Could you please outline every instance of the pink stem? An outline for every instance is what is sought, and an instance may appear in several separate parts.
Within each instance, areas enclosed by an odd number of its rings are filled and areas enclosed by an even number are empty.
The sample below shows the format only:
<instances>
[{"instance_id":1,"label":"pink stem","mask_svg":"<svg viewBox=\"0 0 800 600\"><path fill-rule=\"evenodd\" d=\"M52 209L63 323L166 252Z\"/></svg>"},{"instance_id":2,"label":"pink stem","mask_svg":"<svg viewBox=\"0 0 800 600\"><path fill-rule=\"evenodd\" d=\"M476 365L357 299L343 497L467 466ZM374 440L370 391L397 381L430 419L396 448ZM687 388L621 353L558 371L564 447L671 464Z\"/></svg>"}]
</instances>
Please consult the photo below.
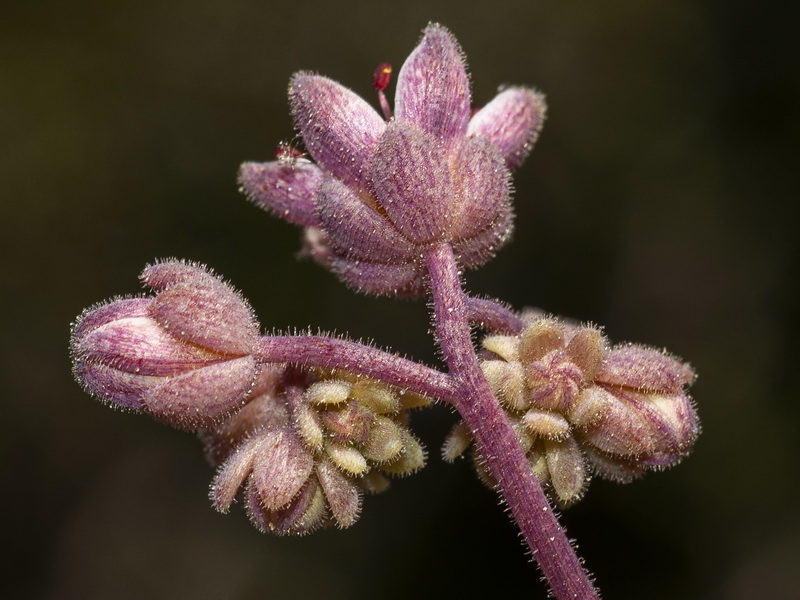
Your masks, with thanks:
<instances>
[{"instance_id":1,"label":"pink stem","mask_svg":"<svg viewBox=\"0 0 800 600\"><path fill-rule=\"evenodd\" d=\"M499 492L504 499L553 592L559 600L576 599L583 600L598 599L597 593L554 513L519 444L507 417L484 378L471 338L468 301L460 285L457 263L449 244L443 243L429 249L425 257L430 279L435 326L438 342L450 371L461 389L451 401L471 431L481 454L498 484Z\"/></svg>"},{"instance_id":2,"label":"pink stem","mask_svg":"<svg viewBox=\"0 0 800 600\"><path fill-rule=\"evenodd\" d=\"M514 311L499 302L493 300L473 297L469 296L465 296L468 313L470 322L480 327L499 333L517 335L523 328L523 322Z\"/></svg>"},{"instance_id":3,"label":"pink stem","mask_svg":"<svg viewBox=\"0 0 800 600\"><path fill-rule=\"evenodd\" d=\"M340 369L372 377L393 385L443 401L452 402L458 393L458 387L449 375L381 350L347 340L317 336L305 335L301 336L264 336L260 338L256 353L260 363L290 363L310 367L322 367Z\"/></svg>"}]
</instances>

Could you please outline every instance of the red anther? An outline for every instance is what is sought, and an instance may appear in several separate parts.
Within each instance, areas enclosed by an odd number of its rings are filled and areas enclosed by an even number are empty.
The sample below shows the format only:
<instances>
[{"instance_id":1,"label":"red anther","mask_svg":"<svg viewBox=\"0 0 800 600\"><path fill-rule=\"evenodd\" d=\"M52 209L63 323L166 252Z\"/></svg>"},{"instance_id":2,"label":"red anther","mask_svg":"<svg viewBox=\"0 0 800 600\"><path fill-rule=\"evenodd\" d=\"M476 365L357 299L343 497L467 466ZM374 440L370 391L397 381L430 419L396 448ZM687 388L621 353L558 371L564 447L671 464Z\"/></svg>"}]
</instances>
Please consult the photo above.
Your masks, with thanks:
<instances>
[{"instance_id":1,"label":"red anther","mask_svg":"<svg viewBox=\"0 0 800 600\"><path fill-rule=\"evenodd\" d=\"M280 163L289 165L293 164L296 160L304 157L305 155L302 151L287 142L281 142L276 148L274 154L275 157Z\"/></svg>"},{"instance_id":2,"label":"red anther","mask_svg":"<svg viewBox=\"0 0 800 600\"><path fill-rule=\"evenodd\" d=\"M391 64L387 62L383 62L378 65L373 75L373 87L378 91L383 91L388 87L391 80L392 69Z\"/></svg>"}]
</instances>

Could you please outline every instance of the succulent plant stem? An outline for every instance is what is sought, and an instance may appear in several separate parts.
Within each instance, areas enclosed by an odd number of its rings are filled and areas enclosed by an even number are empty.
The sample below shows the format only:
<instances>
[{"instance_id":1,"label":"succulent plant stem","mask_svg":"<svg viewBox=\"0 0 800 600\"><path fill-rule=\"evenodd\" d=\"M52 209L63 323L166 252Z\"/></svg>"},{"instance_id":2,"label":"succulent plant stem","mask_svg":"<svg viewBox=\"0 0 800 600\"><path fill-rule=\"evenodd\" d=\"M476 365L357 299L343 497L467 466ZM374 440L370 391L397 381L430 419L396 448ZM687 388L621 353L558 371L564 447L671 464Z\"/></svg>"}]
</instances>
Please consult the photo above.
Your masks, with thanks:
<instances>
[{"instance_id":1,"label":"succulent plant stem","mask_svg":"<svg viewBox=\"0 0 800 600\"><path fill-rule=\"evenodd\" d=\"M556 597L560 600L575 599L583 600L598 599L598 594L558 521L518 442L510 423L484 377L474 350L469 322L470 316L469 301L461 286L458 266L451 247L447 242L431 247L425 255L433 304L433 318L439 345L450 372L460 389L451 401L472 432L480 452L498 483L498 489Z\"/></svg>"}]
</instances>

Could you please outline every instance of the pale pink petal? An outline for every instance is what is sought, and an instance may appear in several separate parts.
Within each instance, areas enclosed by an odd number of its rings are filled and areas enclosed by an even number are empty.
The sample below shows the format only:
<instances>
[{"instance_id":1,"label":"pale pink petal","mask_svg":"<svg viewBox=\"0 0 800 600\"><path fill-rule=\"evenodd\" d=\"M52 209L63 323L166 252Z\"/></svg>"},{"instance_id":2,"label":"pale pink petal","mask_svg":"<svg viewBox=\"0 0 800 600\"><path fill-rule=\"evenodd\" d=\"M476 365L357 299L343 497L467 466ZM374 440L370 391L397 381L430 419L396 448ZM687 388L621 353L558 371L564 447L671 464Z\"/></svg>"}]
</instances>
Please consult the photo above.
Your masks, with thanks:
<instances>
[{"instance_id":1,"label":"pale pink petal","mask_svg":"<svg viewBox=\"0 0 800 600\"><path fill-rule=\"evenodd\" d=\"M234 409L241 404L256 375L256 366L252 356L245 356L194 370L182 375L165 379L164 383L151 391L143 398L148 412L156 418L178 428L192 430L213 426Z\"/></svg>"},{"instance_id":2,"label":"pale pink petal","mask_svg":"<svg viewBox=\"0 0 800 600\"><path fill-rule=\"evenodd\" d=\"M478 137L466 139L462 146L455 164L454 172L455 204L450 220L449 235L455 238L468 238L476 235L510 211L510 174L497 150L485 139Z\"/></svg>"},{"instance_id":3,"label":"pale pink petal","mask_svg":"<svg viewBox=\"0 0 800 600\"><path fill-rule=\"evenodd\" d=\"M251 438L237 449L230 457L216 475L212 484L211 497L214 506L219 512L227 513L245 479L250 475L255 457L258 453L263 440L259 438Z\"/></svg>"},{"instance_id":4,"label":"pale pink petal","mask_svg":"<svg viewBox=\"0 0 800 600\"><path fill-rule=\"evenodd\" d=\"M333 516L339 526L345 528L350 526L358 520L361 507L361 495L356 485L328 460L323 460L316 467L317 477L322 488Z\"/></svg>"},{"instance_id":5,"label":"pale pink petal","mask_svg":"<svg viewBox=\"0 0 800 600\"><path fill-rule=\"evenodd\" d=\"M622 483L628 483L640 476L645 472L645 466L641 464L636 458L631 458L609 455L600 451L591 445L587 444L582 447L583 452L588 464L595 474L605 479Z\"/></svg>"},{"instance_id":6,"label":"pale pink petal","mask_svg":"<svg viewBox=\"0 0 800 600\"><path fill-rule=\"evenodd\" d=\"M395 116L397 120L412 124L444 141L448 145L452 141L465 135L471 107L470 85L461 48L451 33L440 25L432 24L425 29L422 40L407 59L398 74L395 105Z\"/></svg>"},{"instance_id":7,"label":"pale pink petal","mask_svg":"<svg viewBox=\"0 0 800 600\"><path fill-rule=\"evenodd\" d=\"M300 535L312 531L324 523L327 515L323 493L318 483L310 478L288 505L276 510L267 509L259 504L259 494L253 485L248 486L247 494L248 500L248 511L255 525L263 531L279 535L290 534Z\"/></svg>"},{"instance_id":8,"label":"pale pink petal","mask_svg":"<svg viewBox=\"0 0 800 600\"><path fill-rule=\"evenodd\" d=\"M366 203L357 193L336 179L328 178L321 187L317 201L317 209L321 225L327 231L329 242L342 254L351 258L381 262L408 261L414 253L414 245L398 232L388 219Z\"/></svg>"},{"instance_id":9,"label":"pale pink petal","mask_svg":"<svg viewBox=\"0 0 800 600\"><path fill-rule=\"evenodd\" d=\"M308 151L321 168L348 184L365 188L366 180L366 164L386 126L384 120L367 102L352 91L336 82L324 77L307 73L298 73L291 80L289 94L296 126L300 131Z\"/></svg>"},{"instance_id":10,"label":"pale pink petal","mask_svg":"<svg viewBox=\"0 0 800 600\"><path fill-rule=\"evenodd\" d=\"M92 362L78 360L75 365L74 372L76 377L86 391L95 396L102 401L124 409L140 410L144 408L143 397L151 389L163 383L163 378L123 372L113 368Z\"/></svg>"},{"instance_id":11,"label":"pale pink petal","mask_svg":"<svg viewBox=\"0 0 800 600\"><path fill-rule=\"evenodd\" d=\"M149 306L153 298L140 298L126 298L112 301L102 305L90 308L82 314L74 325L71 334L71 341L73 348L80 343L81 338L91 331L103 325L119 319L148 316Z\"/></svg>"},{"instance_id":12,"label":"pale pink petal","mask_svg":"<svg viewBox=\"0 0 800 600\"><path fill-rule=\"evenodd\" d=\"M467 268L475 268L482 265L495 255L496 251L506 243L511 237L514 215L509 206L508 210L500 214L496 221L482 231L471 237L455 240L453 244L453 250L460 264Z\"/></svg>"},{"instance_id":13,"label":"pale pink petal","mask_svg":"<svg viewBox=\"0 0 800 600\"><path fill-rule=\"evenodd\" d=\"M645 418L651 427L654 445L651 451L640 457L643 464L652 467L664 467L674 465L684 457L699 433L699 427L694 409L688 397L682 393L670 395L654 394L645 394L626 389L614 391L616 396L622 398Z\"/></svg>"},{"instance_id":14,"label":"pale pink petal","mask_svg":"<svg viewBox=\"0 0 800 600\"><path fill-rule=\"evenodd\" d=\"M642 390L672 392L677 392L694 380L695 374L689 365L664 352L638 345L624 345L613 347L595 378L599 382Z\"/></svg>"},{"instance_id":15,"label":"pale pink petal","mask_svg":"<svg viewBox=\"0 0 800 600\"><path fill-rule=\"evenodd\" d=\"M397 228L408 239L422 243L429 242L441 237L448 227L454 204L453 190L446 158L438 141L414 127L395 121L388 126L377 147L370 169L370 181L378 201Z\"/></svg>"},{"instance_id":16,"label":"pale pink petal","mask_svg":"<svg viewBox=\"0 0 800 600\"><path fill-rule=\"evenodd\" d=\"M139 276L141 281L155 291L161 291L172 285L179 283L187 283L226 286L209 268L202 264L183 260L167 259L147 266Z\"/></svg>"},{"instance_id":17,"label":"pale pink petal","mask_svg":"<svg viewBox=\"0 0 800 600\"><path fill-rule=\"evenodd\" d=\"M251 308L233 289L217 280L206 283L180 283L172 285L157 295L151 307L151 313L158 323L176 337L222 353L238 355L246 354L251 352L258 338L258 327Z\"/></svg>"},{"instance_id":18,"label":"pale pink petal","mask_svg":"<svg viewBox=\"0 0 800 600\"><path fill-rule=\"evenodd\" d=\"M603 416L596 425L590 426L587 432L577 434L583 442L587 442L604 452L615 455L626 456L635 456L644 455L655 450L659 441L660 437L654 429L653 422L640 410L641 406L638 398L628 393L620 394L616 389L613 393L597 386L595 394L605 394L605 400L603 404Z\"/></svg>"},{"instance_id":19,"label":"pale pink petal","mask_svg":"<svg viewBox=\"0 0 800 600\"><path fill-rule=\"evenodd\" d=\"M105 365L121 371L143 375L162 376L176 375L220 359L219 355L204 348L180 342L170 335L150 317L133 317L115 320L100 326L78 340L74 347L76 357L82 361Z\"/></svg>"},{"instance_id":20,"label":"pale pink petal","mask_svg":"<svg viewBox=\"0 0 800 600\"><path fill-rule=\"evenodd\" d=\"M501 92L489 103L477 112L470 120L467 131L469 135L479 135L485 137L500 151L510 169L518 167L527 155L535 142L541 129L545 117L546 107L543 95L531 89L516 87L512 87Z\"/></svg>"},{"instance_id":21,"label":"pale pink petal","mask_svg":"<svg viewBox=\"0 0 800 600\"><path fill-rule=\"evenodd\" d=\"M247 400L245 406L239 410L223 423L213 429L201 433L201 439L204 445L207 459L213 464L218 464L225 460L235 448L249 436L257 432L286 427L289 421L288 411L284 398L270 393L264 393L251 400Z\"/></svg>"},{"instance_id":22,"label":"pale pink petal","mask_svg":"<svg viewBox=\"0 0 800 600\"><path fill-rule=\"evenodd\" d=\"M242 164L239 171L238 180L242 190L250 200L263 209L291 223L307 226L315 226L320 223L314 212L314 200L324 177L323 171L313 163L303 160L299 160L288 166L277 161L264 163L249 162Z\"/></svg>"},{"instance_id":23,"label":"pale pink petal","mask_svg":"<svg viewBox=\"0 0 800 600\"><path fill-rule=\"evenodd\" d=\"M264 433L265 441L253 465L252 481L256 487L262 505L267 509L274 510L285 506L295 497L311 474L314 463L313 456L296 436L288 430L277 430Z\"/></svg>"},{"instance_id":24,"label":"pale pink petal","mask_svg":"<svg viewBox=\"0 0 800 600\"><path fill-rule=\"evenodd\" d=\"M413 296L424 294L424 286L416 267L413 263L396 264L384 264L353 260L333 256L332 267L335 273L347 284L364 293L379 294L393 294Z\"/></svg>"}]
</instances>

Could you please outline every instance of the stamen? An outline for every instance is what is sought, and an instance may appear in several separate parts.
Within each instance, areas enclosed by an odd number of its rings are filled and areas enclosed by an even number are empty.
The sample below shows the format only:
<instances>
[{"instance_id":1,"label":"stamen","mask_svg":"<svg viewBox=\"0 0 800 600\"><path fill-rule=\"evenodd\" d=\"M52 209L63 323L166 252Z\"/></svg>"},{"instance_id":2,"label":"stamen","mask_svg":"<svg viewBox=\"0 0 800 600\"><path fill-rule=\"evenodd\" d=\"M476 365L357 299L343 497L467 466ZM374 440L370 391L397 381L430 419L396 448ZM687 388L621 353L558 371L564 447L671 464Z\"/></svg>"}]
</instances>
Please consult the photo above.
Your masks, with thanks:
<instances>
[{"instance_id":1,"label":"stamen","mask_svg":"<svg viewBox=\"0 0 800 600\"><path fill-rule=\"evenodd\" d=\"M378 91L383 91L388 87L391 81L392 68L390 63L384 62L378 65L373 75L373 87Z\"/></svg>"},{"instance_id":2,"label":"stamen","mask_svg":"<svg viewBox=\"0 0 800 600\"><path fill-rule=\"evenodd\" d=\"M373 75L372 81L374 89L378 92L379 101L383 113L387 121L391 119L392 115L392 111L386 98L384 91L389 85L391 81L392 68L389 62L383 62L378 65Z\"/></svg>"}]
</instances>

